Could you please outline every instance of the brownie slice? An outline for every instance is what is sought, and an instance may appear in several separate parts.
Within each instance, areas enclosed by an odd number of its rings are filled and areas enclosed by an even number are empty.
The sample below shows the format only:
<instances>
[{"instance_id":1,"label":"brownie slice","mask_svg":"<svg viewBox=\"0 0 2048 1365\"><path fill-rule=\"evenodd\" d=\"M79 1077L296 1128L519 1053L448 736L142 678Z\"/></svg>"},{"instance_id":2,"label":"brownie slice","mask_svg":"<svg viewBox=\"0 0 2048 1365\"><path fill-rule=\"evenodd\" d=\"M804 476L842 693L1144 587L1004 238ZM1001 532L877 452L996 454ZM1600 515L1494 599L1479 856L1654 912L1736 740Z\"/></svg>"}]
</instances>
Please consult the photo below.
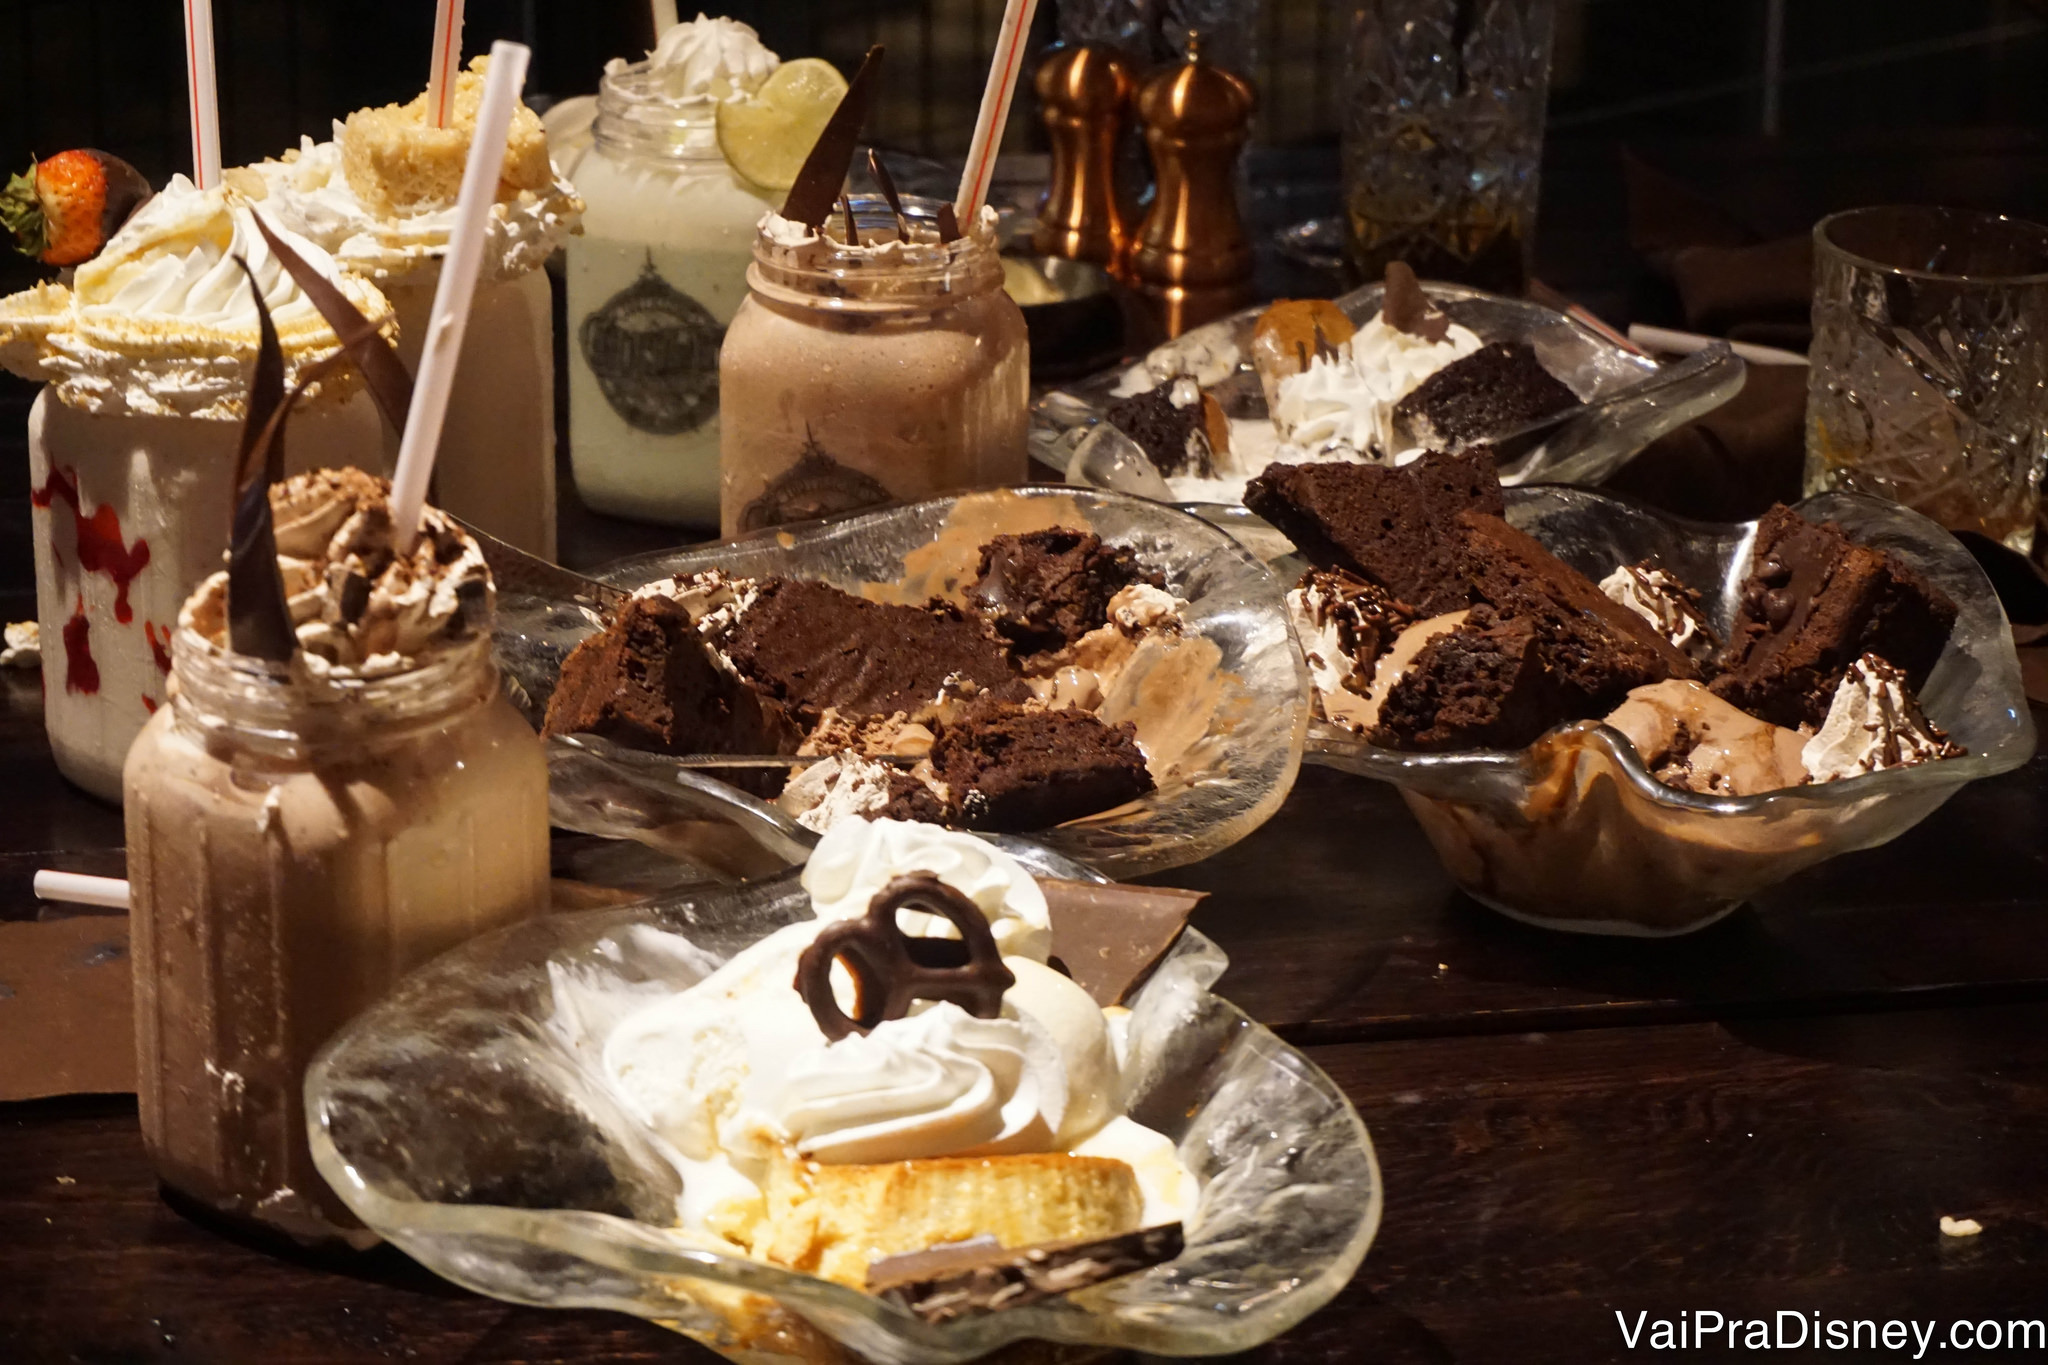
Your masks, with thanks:
<instances>
[{"instance_id":1,"label":"brownie slice","mask_svg":"<svg viewBox=\"0 0 2048 1365\"><path fill-rule=\"evenodd\" d=\"M1494 342L1439 369L1394 406L1395 422L1405 425L1418 444L1455 451L1521 429L1538 420L1577 405L1580 401L1570 389L1545 370L1528 344L1519 342Z\"/></svg>"},{"instance_id":2,"label":"brownie slice","mask_svg":"<svg viewBox=\"0 0 2048 1365\"><path fill-rule=\"evenodd\" d=\"M1587 578L1496 516L1467 512L1457 518L1476 606L1461 627L1429 642L1387 694L1371 739L1388 747L1432 751L1467 748L1519 748L1558 724L1606 715L1637 687L1673 678L1696 679L1696 665L1639 616L1609 599Z\"/></svg>"},{"instance_id":3,"label":"brownie slice","mask_svg":"<svg viewBox=\"0 0 2048 1365\"><path fill-rule=\"evenodd\" d=\"M1212 447L1201 390L1191 378L1169 379L1155 388L1111 403L1104 418L1139 446L1163 475L1191 474L1206 478L1214 476Z\"/></svg>"},{"instance_id":4,"label":"brownie slice","mask_svg":"<svg viewBox=\"0 0 2048 1365\"><path fill-rule=\"evenodd\" d=\"M893 772L889 778L889 800L873 817L916 822L940 824L946 822L947 812L944 804L930 786L905 772Z\"/></svg>"},{"instance_id":5,"label":"brownie slice","mask_svg":"<svg viewBox=\"0 0 2048 1365\"><path fill-rule=\"evenodd\" d=\"M1844 672L1865 653L1875 654L1904 672L1913 691L1924 686L1953 628L1959 610L1953 600L1892 553L1853 542L1833 523L1815 524L1782 506L1775 506L1760 520L1736 621L1723 658L1723 672L1711 685L1716 694L1747 712L1782 726L1820 725Z\"/></svg>"},{"instance_id":6,"label":"brownie slice","mask_svg":"<svg viewBox=\"0 0 2048 1365\"><path fill-rule=\"evenodd\" d=\"M1458 515L1468 510L1499 515L1505 507L1490 453L1475 451L1462 454L1429 453L1398 469L1346 462L1270 465L1246 488L1245 505L1285 534L1318 569L1346 569L1373 580L1426 616L1461 609L1469 601Z\"/></svg>"},{"instance_id":7,"label":"brownie slice","mask_svg":"<svg viewBox=\"0 0 2048 1365\"><path fill-rule=\"evenodd\" d=\"M828 706L854 717L918 711L943 695L986 694L999 699L1021 700L1029 689L1005 650L977 621L950 604L936 603L927 608L874 603L821 583L790 579L767 579L750 605L715 640L740 676L789 709L804 726L814 725Z\"/></svg>"},{"instance_id":8,"label":"brownie slice","mask_svg":"<svg viewBox=\"0 0 2048 1365\"><path fill-rule=\"evenodd\" d=\"M1505 616L1532 615L1544 623L1546 639L1554 651L1562 649L1577 673L1579 654L1607 656L1607 668L1639 678L1620 690L1671 677L1690 680L1700 676L1696 663L1639 615L1609 598L1593 581L1552 554L1537 541L1493 514L1463 513L1456 519L1465 537L1465 557L1473 595Z\"/></svg>"},{"instance_id":9,"label":"brownie slice","mask_svg":"<svg viewBox=\"0 0 2048 1365\"><path fill-rule=\"evenodd\" d=\"M1503 619L1485 604L1475 608L1462 626L1429 642L1383 700L1370 742L1386 747L1429 752L1475 748L1521 748L1567 717L1573 705L1565 681L1547 664L1539 622L1525 618Z\"/></svg>"},{"instance_id":10,"label":"brownie slice","mask_svg":"<svg viewBox=\"0 0 2048 1365\"><path fill-rule=\"evenodd\" d=\"M990 626L1023 658L1056 652L1108 621L1108 604L1118 591L1140 581L1163 588L1163 579L1140 569L1131 550L1106 545L1093 533L1067 528L1052 528L1019 535L999 535L982 547L977 576L966 591L969 602L980 609Z\"/></svg>"},{"instance_id":11,"label":"brownie slice","mask_svg":"<svg viewBox=\"0 0 2048 1365\"><path fill-rule=\"evenodd\" d=\"M669 753L792 753L803 735L778 702L763 697L716 665L695 628L689 610L671 598L652 596L630 599L606 629L583 640L565 660L544 717L543 734L593 733L630 747Z\"/></svg>"},{"instance_id":12,"label":"brownie slice","mask_svg":"<svg viewBox=\"0 0 2048 1365\"><path fill-rule=\"evenodd\" d=\"M959 719L943 726L929 756L936 776L948 787L958 823L968 828L1012 832L1046 828L1120 805L1155 788L1130 722L1112 727L1091 713L1077 709L1038 710L985 701L971 705Z\"/></svg>"}]
</instances>

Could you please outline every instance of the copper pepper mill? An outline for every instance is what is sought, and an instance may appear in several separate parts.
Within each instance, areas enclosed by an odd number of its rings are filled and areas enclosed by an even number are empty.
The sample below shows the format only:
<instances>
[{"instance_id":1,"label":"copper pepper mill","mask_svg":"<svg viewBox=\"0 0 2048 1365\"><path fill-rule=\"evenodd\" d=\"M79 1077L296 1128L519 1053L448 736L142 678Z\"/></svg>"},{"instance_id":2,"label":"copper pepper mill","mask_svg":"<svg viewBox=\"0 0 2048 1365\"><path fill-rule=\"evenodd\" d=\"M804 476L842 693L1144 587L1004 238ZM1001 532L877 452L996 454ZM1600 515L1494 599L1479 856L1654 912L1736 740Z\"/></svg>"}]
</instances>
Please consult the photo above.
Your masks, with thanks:
<instances>
[{"instance_id":1,"label":"copper pepper mill","mask_svg":"<svg viewBox=\"0 0 2048 1365\"><path fill-rule=\"evenodd\" d=\"M1040 65L1034 80L1051 146L1052 173L1031 242L1038 254L1092 262L1117 272L1131 237L1115 187L1115 155L1136 81L1127 58L1113 48L1095 43L1057 49Z\"/></svg>"},{"instance_id":2,"label":"copper pepper mill","mask_svg":"<svg viewBox=\"0 0 2048 1365\"><path fill-rule=\"evenodd\" d=\"M1246 139L1257 96L1248 80L1202 60L1198 36L1191 35L1187 61L1146 81L1136 104L1156 173L1156 198L1140 229L1129 262L1129 273L1170 337L1231 312L1251 301L1252 252L1238 212L1234 167Z\"/></svg>"}]
</instances>

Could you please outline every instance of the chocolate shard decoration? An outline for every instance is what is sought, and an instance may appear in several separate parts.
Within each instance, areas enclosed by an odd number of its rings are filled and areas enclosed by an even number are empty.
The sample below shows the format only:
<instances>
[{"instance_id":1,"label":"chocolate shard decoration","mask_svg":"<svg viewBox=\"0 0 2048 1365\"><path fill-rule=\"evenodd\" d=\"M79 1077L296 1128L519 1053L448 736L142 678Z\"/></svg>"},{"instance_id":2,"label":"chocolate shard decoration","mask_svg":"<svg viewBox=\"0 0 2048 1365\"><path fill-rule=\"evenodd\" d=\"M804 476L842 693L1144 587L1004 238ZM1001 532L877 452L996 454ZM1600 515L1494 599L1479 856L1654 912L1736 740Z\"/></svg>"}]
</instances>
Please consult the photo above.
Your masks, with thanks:
<instances>
[{"instance_id":1,"label":"chocolate shard decoration","mask_svg":"<svg viewBox=\"0 0 2048 1365\"><path fill-rule=\"evenodd\" d=\"M1385 268L1382 314L1389 326L1431 342L1441 342L1447 334L1450 323L1448 316L1434 307L1422 289L1412 269L1404 261L1392 261Z\"/></svg>"},{"instance_id":2,"label":"chocolate shard decoration","mask_svg":"<svg viewBox=\"0 0 2048 1365\"><path fill-rule=\"evenodd\" d=\"M1146 980L1183 932L1193 911L1208 893L1176 889L1038 878L1049 907L1053 956L1100 1007L1121 1004Z\"/></svg>"},{"instance_id":3,"label":"chocolate shard decoration","mask_svg":"<svg viewBox=\"0 0 2048 1365\"><path fill-rule=\"evenodd\" d=\"M227 607L229 646L234 652L276 662L288 662L297 646L276 553L273 517L268 495L271 482L281 473L283 424L290 405L283 386L284 364L280 343L257 281L242 256L234 258L249 280L259 319L259 351L250 376L244 432L236 470L236 497L229 554Z\"/></svg>"},{"instance_id":4,"label":"chocolate shard decoration","mask_svg":"<svg viewBox=\"0 0 2048 1365\"><path fill-rule=\"evenodd\" d=\"M384 419L396 431L403 432L411 400L412 380L393 346L335 284L311 265L272 230L258 211L252 215L269 248L326 320L361 375Z\"/></svg>"},{"instance_id":5,"label":"chocolate shard decoration","mask_svg":"<svg viewBox=\"0 0 2048 1365\"><path fill-rule=\"evenodd\" d=\"M855 214L849 194L843 192L840 198L840 207L843 215L845 230L845 239L848 245L858 247L862 245L859 237Z\"/></svg>"},{"instance_id":6,"label":"chocolate shard decoration","mask_svg":"<svg viewBox=\"0 0 2048 1365\"><path fill-rule=\"evenodd\" d=\"M1172 1223L1087 1242L1047 1243L1016 1249L1004 1249L991 1237L878 1259L869 1266L867 1291L889 1300L927 1322L937 1324L971 1315L1027 1306L1169 1262L1185 1249L1182 1224Z\"/></svg>"},{"instance_id":7,"label":"chocolate shard decoration","mask_svg":"<svg viewBox=\"0 0 2048 1365\"><path fill-rule=\"evenodd\" d=\"M781 216L810 227L822 237L824 226L841 192L869 106L873 76L881 63L884 47L878 44L870 48L841 101L814 144L785 199Z\"/></svg>"},{"instance_id":8,"label":"chocolate shard decoration","mask_svg":"<svg viewBox=\"0 0 2048 1365\"><path fill-rule=\"evenodd\" d=\"M869 148L868 159L870 172L894 214L899 230L899 240L907 243L912 240L912 227L903 207L900 195L891 175L875 149Z\"/></svg>"},{"instance_id":9,"label":"chocolate shard decoration","mask_svg":"<svg viewBox=\"0 0 2048 1365\"><path fill-rule=\"evenodd\" d=\"M940 242L949 243L960 239L962 233L959 226L956 209L950 202L941 205L937 213L937 230Z\"/></svg>"}]
</instances>

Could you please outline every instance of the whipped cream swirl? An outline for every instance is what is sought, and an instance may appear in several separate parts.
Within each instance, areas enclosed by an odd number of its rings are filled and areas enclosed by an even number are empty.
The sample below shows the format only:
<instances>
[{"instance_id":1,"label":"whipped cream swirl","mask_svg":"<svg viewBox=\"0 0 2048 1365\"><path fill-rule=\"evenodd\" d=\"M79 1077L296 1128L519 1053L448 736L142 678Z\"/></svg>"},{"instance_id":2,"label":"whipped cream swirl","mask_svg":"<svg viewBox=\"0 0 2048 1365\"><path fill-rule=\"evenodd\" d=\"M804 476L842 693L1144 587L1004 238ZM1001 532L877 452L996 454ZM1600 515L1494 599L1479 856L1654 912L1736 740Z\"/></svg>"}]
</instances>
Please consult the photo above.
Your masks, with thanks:
<instances>
[{"instance_id":1,"label":"whipped cream swirl","mask_svg":"<svg viewBox=\"0 0 2048 1365\"><path fill-rule=\"evenodd\" d=\"M694 21L681 22L661 32L647 65L658 74L669 97L681 100L721 101L749 96L781 65L777 55L760 42L757 31L745 23L724 17L711 18L700 12ZM615 59L607 68L607 73L624 65Z\"/></svg>"},{"instance_id":2,"label":"whipped cream swirl","mask_svg":"<svg viewBox=\"0 0 2048 1365\"><path fill-rule=\"evenodd\" d=\"M305 136L296 152L233 173L264 196L264 206L285 226L324 247L341 266L383 284L402 282L409 276L435 267L446 252L456 215L455 202L388 217L369 209L347 183L340 144L344 124L333 124L334 140L318 143ZM540 268L569 235L580 231L583 206L572 185L559 175L544 195L525 190L494 204L486 230L482 279L501 283Z\"/></svg>"},{"instance_id":3,"label":"whipped cream swirl","mask_svg":"<svg viewBox=\"0 0 2048 1365\"><path fill-rule=\"evenodd\" d=\"M1962 755L1965 751L1927 719L1908 686L1905 673L1877 655L1867 653L1851 666L1839 684L1821 728L1805 744L1800 757L1809 779L1818 782L1830 781Z\"/></svg>"},{"instance_id":4,"label":"whipped cream swirl","mask_svg":"<svg viewBox=\"0 0 2048 1365\"><path fill-rule=\"evenodd\" d=\"M259 345L259 321L250 282L234 258L246 261L277 329L291 383L305 366L330 355L340 345L332 330L271 250L255 223L252 205L231 188L200 189L178 175L125 224L94 259L77 268L72 287L48 286L0 302L0 362L26 377L54 382L61 400L87 411L236 419L246 402L246 373ZM374 286L341 268L321 246L273 219L269 226L373 321L389 323L391 306ZM354 392L346 371L320 386L333 395Z\"/></svg>"},{"instance_id":5,"label":"whipped cream swirl","mask_svg":"<svg viewBox=\"0 0 2048 1365\"><path fill-rule=\"evenodd\" d=\"M1272 418L1283 441L1308 454L1372 456L1391 461L1399 452L1391 409L1437 370L1482 348L1480 337L1461 325L1452 322L1443 340L1434 342L1390 325L1382 315L1375 315L1331 356L1317 356L1303 372L1282 378Z\"/></svg>"},{"instance_id":6,"label":"whipped cream swirl","mask_svg":"<svg viewBox=\"0 0 2048 1365\"><path fill-rule=\"evenodd\" d=\"M1190 1190L1167 1139L1124 1118L1120 1061L1108 1014L1070 979L1045 965L1050 938L1043 894L1020 864L974 836L930 826L879 820L839 825L825 836L804 875L818 918L787 926L739 953L697 985L629 1014L606 1038L602 1064L617 1093L671 1148L685 1179L681 1213L686 1226L717 1231L741 1227L759 1211L760 1186L772 1164L788 1155L825 1163L874 1163L925 1157L1079 1150L1108 1134L1132 1153L1149 1201L1179 1217ZM827 921L865 912L869 898L894 875L931 870L983 909L1015 979L996 1018L974 1018L954 1004L926 1003L863 1034L828 1043L795 988L795 963ZM852 984L834 973L841 1006L852 1005Z\"/></svg>"}]
</instances>

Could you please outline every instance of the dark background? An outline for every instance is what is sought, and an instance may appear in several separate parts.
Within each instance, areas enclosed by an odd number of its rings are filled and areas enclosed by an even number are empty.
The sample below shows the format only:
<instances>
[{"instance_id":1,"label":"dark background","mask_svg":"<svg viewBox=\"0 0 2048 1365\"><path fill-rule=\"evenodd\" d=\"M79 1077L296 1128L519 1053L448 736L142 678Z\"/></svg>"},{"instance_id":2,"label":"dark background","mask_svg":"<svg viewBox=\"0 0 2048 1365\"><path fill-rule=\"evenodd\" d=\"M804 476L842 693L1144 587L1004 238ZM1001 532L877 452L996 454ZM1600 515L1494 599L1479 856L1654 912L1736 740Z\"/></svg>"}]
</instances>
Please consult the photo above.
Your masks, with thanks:
<instances>
[{"instance_id":1,"label":"dark background","mask_svg":"<svg viewBox=\"0 0 2048 1365\"><path fill-rule=\"evenodd\" d=\"M1696 189L1762 238L1803 232L1827 211L1880 201L1942 202L2048 219L2048 0L1558 0L1553 87L1536 242L1537 275L1615 322L1681 323L1674 295L1628 246L1623 149ZM100 146L130 159L156 183L189 166L180 0L0 0L0 168L76 145ZM424 86L434 7L429 0L214 0L225 161L231 165L275 155L355 108L411 98ZM754 25L782 56L823 55L848 70L872 41L889 44L889 65L869 127L877 143L944 159L964 152L1003 0L728 0L725 11ZM1336 142L1351 0L1262 0L1248 62L1263 96L1254 131L1249 213L1257 233L1336 209ZM645 0L467 0L466 53L504 36L532 45L531 102L592 91L607 58L642 54L653 38ZM0 373L0 554L26 558L23 419L32 386ZM1012 115L1005 150L1026 155L1043 146L1028 89ZM0 252L0 293L22 288L40 273L31 263ZM1062 0L1042 0L1039 36L1057 32ZM1219 0L1117 0L1175 11Z\"/></svg>"}]
</instances>

